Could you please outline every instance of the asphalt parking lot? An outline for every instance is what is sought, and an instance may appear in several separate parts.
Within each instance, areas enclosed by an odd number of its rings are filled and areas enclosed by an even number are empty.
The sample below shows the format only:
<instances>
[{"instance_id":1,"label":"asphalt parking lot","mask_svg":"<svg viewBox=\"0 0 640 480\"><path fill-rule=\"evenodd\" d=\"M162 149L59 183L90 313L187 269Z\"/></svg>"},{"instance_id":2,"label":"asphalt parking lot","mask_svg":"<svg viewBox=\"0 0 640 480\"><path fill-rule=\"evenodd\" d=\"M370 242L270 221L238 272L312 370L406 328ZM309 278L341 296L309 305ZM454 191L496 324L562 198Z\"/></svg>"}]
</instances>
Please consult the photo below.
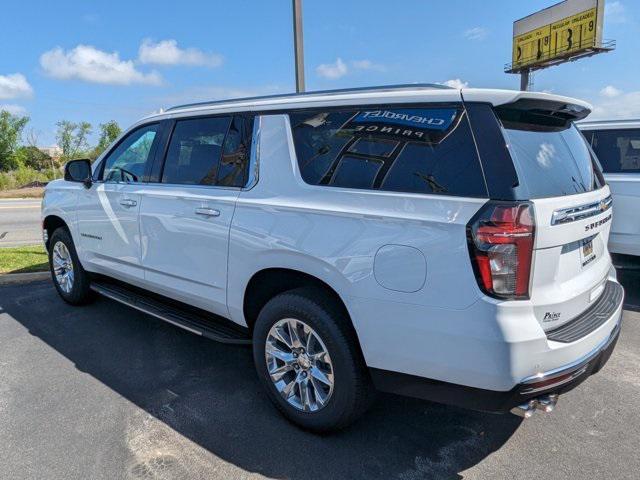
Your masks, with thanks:
<instances>
[{"instance_id":1,"label":"asphalt parking lot","mask_svg":"<svg viewBox=\"0 0 640 480\"><path fill-rule=\"evenodd\" d=\"M246 478L311 479L481 479L586 478L638 479L640 460L640 269L620 272L627 291L627 307L620 341L607 366L577 389L562 397L555 412L523 421L513 415L495 415L473 412L391 395L380 395L370 412L354 426L337 434L319 437L296 429L277 414L259 388L248 348L221 345L196 336L104 298L87 307L71 308L60 300L49 282L0 287L0 479L242 479Z\"/></svg>"}]
</instances>

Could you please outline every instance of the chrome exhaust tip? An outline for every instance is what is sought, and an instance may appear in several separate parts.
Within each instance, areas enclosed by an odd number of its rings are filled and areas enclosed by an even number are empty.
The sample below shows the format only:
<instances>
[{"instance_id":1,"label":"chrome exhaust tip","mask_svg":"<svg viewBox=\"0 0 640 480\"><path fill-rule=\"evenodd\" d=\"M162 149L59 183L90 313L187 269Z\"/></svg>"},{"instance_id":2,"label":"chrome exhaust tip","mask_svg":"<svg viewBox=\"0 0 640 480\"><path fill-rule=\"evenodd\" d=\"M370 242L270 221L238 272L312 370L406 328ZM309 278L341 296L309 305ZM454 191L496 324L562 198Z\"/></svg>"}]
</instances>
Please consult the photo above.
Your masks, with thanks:
<instances>
[{"instance_id":1,"label":"chrome exhaust tip","mask_svg":"<svg viewBox=\"0 0 640 480\"><path fill-rule=\"evenodd\" d=\"M547 413L553 412L558 399L558 394L551 394L532 399L525 403L511 409L510 412L522 418L529 418L534 414L536 410Z\"/></svg>"},{"instance_id":2,"label":"chrome exhaust tip","mask_svg":"<svg viewBox=\"0 0 640 480\"><path fill-rule=\"evenodd\" d=\"M550 395L546 395L540 398L536 405L536 409L543 412L548 413L552 412L555 408L558 398L558 394L552 394Z\"/></svg>"}]
</instances>

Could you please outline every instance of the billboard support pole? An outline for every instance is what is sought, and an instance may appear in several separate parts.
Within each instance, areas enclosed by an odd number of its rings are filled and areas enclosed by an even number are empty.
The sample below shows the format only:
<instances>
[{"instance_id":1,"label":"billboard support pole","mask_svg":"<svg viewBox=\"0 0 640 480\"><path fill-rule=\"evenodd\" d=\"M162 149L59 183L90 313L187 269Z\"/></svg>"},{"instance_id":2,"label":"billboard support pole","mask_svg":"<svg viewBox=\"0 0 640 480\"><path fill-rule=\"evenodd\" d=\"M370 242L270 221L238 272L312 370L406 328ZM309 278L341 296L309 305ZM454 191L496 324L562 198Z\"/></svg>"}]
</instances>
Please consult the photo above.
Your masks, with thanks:
<instances>
[{"instance_id":1,"label":"billboard support pole","mask_svg":"<svg viewBox=\"0 0 640 480\"><path fill-rule=\"evenodd\" d=\"M302 0L292 0L293 8L293 24L294 42L295 62L296 92L300 93L305 91L304 64L303 41L302 18Z\"/></svg>"},{"instance_id":2,"label":"billboard support pole","mask_svg":"<svg viewBox=\"0 0 640 480\"><path fill-rule=\"evenodd\" d=\"M520 72L520 90L525 91L529 90L530 73L530 69L525 69Z\"/></svg>"}]
</instances>

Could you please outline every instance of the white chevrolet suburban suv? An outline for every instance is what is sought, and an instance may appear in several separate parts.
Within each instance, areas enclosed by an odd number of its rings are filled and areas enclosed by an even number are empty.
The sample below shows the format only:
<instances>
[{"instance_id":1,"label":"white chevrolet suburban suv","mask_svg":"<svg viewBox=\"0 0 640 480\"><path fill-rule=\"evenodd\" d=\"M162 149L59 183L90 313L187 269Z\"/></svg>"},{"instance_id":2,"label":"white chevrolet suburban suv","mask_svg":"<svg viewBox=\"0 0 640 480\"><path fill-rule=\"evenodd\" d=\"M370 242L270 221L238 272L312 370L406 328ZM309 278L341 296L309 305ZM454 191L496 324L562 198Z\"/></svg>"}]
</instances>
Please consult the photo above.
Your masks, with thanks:
<instances>
[{"instance_id":1,"label":"white chevrolet suburban suv","mask_svg":"<svg viewBox=\"0 0 640 480\"><path fill-rule=\"evenodd\" d=\"M622 255L640 256L640 119L635 120L618 120L579 122L578 126L582 131L598 157L607 183L610 187L615 206L616 214L612 222L611 233L608 246L611 253Z\"/></svg>"},{"instance_id":2,"label":"white chevrolet suburban suv","mask_svg":"<svg viewBox=\"0 0 640 480\"><path fill-rule=\"evenodd\" d=\"M591 107L580 101L548 94L415 85L322 92L185 105L145 118L126 131L92 166L86 159L67 163L64 179L48 184L43 202L43 229L55 287L64 300L73 305L88 302L94 291L190 331L222 342L251 344L258 376L270 399L286 417L306 429L324 431L346 426L365 410L377 389L475 409L529 416L536 410L552 411L558 396L600 369L614 348L620 329L623 295L606 246L612 217L610 194L592 152L572 122L587 117Z\"/></svg>"}]
</instances>

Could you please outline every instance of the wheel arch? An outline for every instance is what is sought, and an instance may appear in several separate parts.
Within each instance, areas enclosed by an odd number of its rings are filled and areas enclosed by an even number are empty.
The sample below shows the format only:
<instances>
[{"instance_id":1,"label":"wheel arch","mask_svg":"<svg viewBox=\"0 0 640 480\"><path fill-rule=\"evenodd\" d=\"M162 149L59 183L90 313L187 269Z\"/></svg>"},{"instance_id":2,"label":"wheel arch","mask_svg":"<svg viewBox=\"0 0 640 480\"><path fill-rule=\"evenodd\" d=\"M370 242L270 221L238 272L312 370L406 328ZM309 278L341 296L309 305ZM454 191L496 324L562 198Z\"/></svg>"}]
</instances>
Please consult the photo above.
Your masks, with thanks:
<instances>
[{"instance_id":1,"label":"wheel arch","mask_svg":"<svg viewBox=\"0 0 640 480\"><path fill-rule=\"evenodd\" d=\"M62 227L67 228L71 234L70 228L66 221L61 217L55 214L51 214L46 216L43 220L42 227L46 234L45 248L50 248L48 243L51 236L55 230Z\"/></svg>"},{"instance_id":2,"label":"wheel arch","mask_svg":"<svg viewBox=\"0 0 640 480\"><path fill-rule=\"evenodd\" d=\"M347 318L354 332L357 336L353 322L345 301L335 289L325 281L311 274L298 270L286 267L268 267L254 273L245 287L242 306L245 321L251 332L261 310L270 299L281 293L303 287L314 288L332 302L337 309Z\"/></svg>"}]
</instances>

